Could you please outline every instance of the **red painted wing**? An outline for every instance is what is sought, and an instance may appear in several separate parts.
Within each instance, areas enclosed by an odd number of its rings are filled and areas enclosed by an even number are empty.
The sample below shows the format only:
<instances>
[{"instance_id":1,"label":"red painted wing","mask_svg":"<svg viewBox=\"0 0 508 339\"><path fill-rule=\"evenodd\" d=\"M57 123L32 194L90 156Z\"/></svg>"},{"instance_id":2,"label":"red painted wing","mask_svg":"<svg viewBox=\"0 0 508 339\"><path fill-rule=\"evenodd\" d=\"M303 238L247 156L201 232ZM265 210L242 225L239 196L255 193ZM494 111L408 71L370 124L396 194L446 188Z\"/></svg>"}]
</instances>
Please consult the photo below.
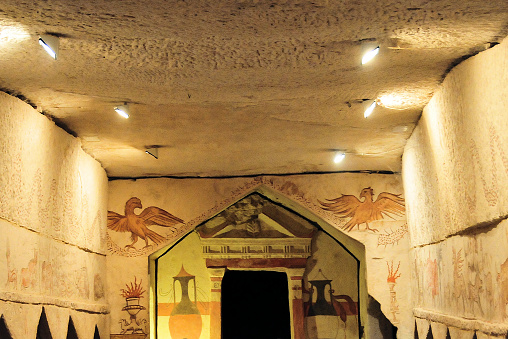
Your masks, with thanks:
<instances>
[{"instance_id":1,"label":"red painted wing","mask_svg":"<svg viewBox=\"0 0 508 339\"><path fill-rule=\"evenodd\" d=\"M357 209L362 203L359 199L352 195L342 195L341 197L334 199L327 199L328 202L322 202L318 200L318 202L322 205L324 210L330 211L335 213L342 217L353 217Z\"/></svg>"},{"instance_id":2,"label":"red painted wing","mask_svg":"<svg viewBox=\"0 0 508 339\"><path fill-rule=\"evenodd\" d=\"M107 222L107 227L112 230L120 232L129 232L131 231L129 227L128 226L128 221L126 217L117 213L112 211L108 211Z\"/></svg>"},{"instance_id":3,"label":"red painted wing","mask_svg":"<svg viewBox=\"0 0 508 339\"><path fill-rule=\"evenodd\" d=\"M375 214L376 220L382 219L384 215L393 218L392 215L399 216L404 215L405 210L404 199L397 195L385 192L381 192L374 203L373 210L373 214Z\"/></svg>"},{"instance_id":4,"label":"red painted wing","mask_svg":"<svg viewBox=\"0 0 508 339\"><path fill-rule=\"evenodd\" d=\"M175 225L183 222L183 220L177 217L176 217L164 210L154 206L150 206L143 210L143 212L138 216L143 219L147 225L155 225L167 227L171 227Z\"/></svg>"}]
</instances>

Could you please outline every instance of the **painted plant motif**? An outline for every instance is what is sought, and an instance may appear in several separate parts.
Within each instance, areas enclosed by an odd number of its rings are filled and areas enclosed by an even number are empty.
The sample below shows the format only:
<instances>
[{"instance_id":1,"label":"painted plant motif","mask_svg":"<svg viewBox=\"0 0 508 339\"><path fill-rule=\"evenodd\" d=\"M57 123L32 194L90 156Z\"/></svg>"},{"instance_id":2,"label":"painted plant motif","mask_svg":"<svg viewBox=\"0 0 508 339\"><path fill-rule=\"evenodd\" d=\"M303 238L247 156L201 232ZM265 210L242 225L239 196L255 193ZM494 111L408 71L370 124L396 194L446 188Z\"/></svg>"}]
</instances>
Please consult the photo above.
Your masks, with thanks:
<instances>
[{"instance_id":1,"label":"painted plant motif","mask_svg":"<svg viewBox=\"0 0 508 339\"><path fill-rule=\"evenodd\" d=\"M148 239L157 244L164 242L165 238L161 235L149 229L148 226L152 225L156 225L170 228L172 231L176 230L175 225L183 223L183 220L158 207L152 206L146 208L138 215L133 211L138 208L142 210L142 205L140 199L136 197L132 197L126 202L125 209L125 216L112 211L108 211L107 225L109 229L119 232L130 232L132 243L124 247L129 248L134 248L134 244L138 241L138 238L145 240L145 247L149 247Z\"/></svg>"},{"instance_id":2,"label":"painted plant motif","mask_svg":"<svg viewBox=\"0 0 508 339\"><path fill-rule=\"evenodd\" d=\"M452 263L454 268L453 275L454 280L453 281L453 290L452 295L455 301L460 299L464 304L464 289L465 287L463 274L462 270L464 262L464 260L462 257L462 248L458 252L452 247L453 254L452 259Z\"/></svg>"},{"instance_id":3,"label":"painted plant motif","mask_svg":"<svg viewBox=\"0 0 508 339\"><path fill-rule=\"evenodd\" d=\"M330 211L341 217L347 217L351 218L342 228L349 232L357 225L359 230L360 224L365 224L367 230L378 231L369 227L368 223L378 220L382 220L386 216L402 216L405 212L404 199L399 196L402 194L394 194L386 192L380 193L375 201L373 199L374 192L372 188L368 187L363 189L360 194L360 199L364 197L363 201L359 200L355 195L343 195L334 199L325 199L329 202L324 202L318 201L322 206L322 210Z\"/></svg>"},{"instance_id":4,"label":"painted plant motif","mask_svg":"<svg viewBox=\"0 0 508 339\"><path fill-rule=\"evenodd\" d=\"M147 322L146 319L137 320L137 315L141 310L145 310L146 308L139 304L140 298L143 298L143 293L147 292L142 288L142 279L138 284L136 277L134 283L126 284L126 289L121 289L121 294L126 300L126 306L123 307L122 310L128 312L130 318L128 322L125 318L120 320L120 324L122 329L121 334L147 334L146 327ZM141 328L142 323L145 325L145 329Z\"/></svg>"},{"instance_id":5,"label":"painted plant motif","mask_svg":"<svg viewBox=\"0 0 508 339\"><path fill-rule=\"evenodd\" d=\"M392 260L391 264L387 262L388 271L387 282L389 287L390 295L390 309L393 317L392 321L395 325L399 323L398 319L396 318L396 314L399 314L399 306L397 300L396 293L395 289L396 281L401 275L399 272L400 264L400 260L397 267L394 271L394 265Z\"/></svg>"},{"instance_id":6,"label":"painted plant motif","mask_svg":"<svg viewBox=\"0 0 508 339\"><path fill-rule=\"evenodd\" d=\"M438 277L438 264L436 259L432 260L431 261L430 256L427 260L428 280L428 286L431 290L432 296L434 297L439 294Z\"/></svg>"}]
</instances>

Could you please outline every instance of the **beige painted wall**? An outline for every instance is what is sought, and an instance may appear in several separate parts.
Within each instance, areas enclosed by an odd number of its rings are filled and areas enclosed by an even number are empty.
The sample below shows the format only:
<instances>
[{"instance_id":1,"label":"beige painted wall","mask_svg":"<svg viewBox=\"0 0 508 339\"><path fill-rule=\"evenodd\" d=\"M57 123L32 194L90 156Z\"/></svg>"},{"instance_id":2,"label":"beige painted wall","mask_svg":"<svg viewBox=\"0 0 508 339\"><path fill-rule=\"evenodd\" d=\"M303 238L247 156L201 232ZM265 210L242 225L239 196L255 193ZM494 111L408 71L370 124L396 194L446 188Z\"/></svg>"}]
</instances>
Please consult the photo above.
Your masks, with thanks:
<instances>
[{"instance_id":1,"label":"beige painted wall","mask_svg":"<svg viewBox=\"0 0 508 339\"><path fill-rule=\"evenodd\" d=\"M79 140L71 136L21 100L0 92L0 313L4 318L13 338L35 338L40 315L43 305L54 338L66 337L69 316L71 316L79 338L92 338L96 324L102 338L109 337L108 308L105 296L105 266L107 178L105 172L97 162L82 151Z\"/></svg>"},{"instance_id":2,"label":"beige painted wall","mask_svg":"<svg viewBox=\"0 0 508 339\"><path fill-rule=\"evenodd\" d=\"M420 333L424 334L429 325L428 320L433 320L433 328L443 336L434 334L434 338L444 338L448 325L452 338L471 338L474 330L478 330L478 338L485 337L486 333L505 335L508 328L507 306L508 298L508 226L506 221L508 214L508 111L508 39L504 42L463 62L451 71L424 110L422 117L406 146L403 158L403 177L408 213L414 281L413 285L414 313L418 320Z\"/></svg>"},{"instance_id":3,"label":"beige painted wall","mask_svg":"<svg viewBox=\"0 0 508 339\"><path fill-rule=\"evenodd\" d=\"M337 198L344 194L358 196L363 188L372 187L375 200L382 191L400 195L403 191L400 176L395 175L345 174L327 174L323 175L297 175L293 176L222 179L171 179L167 178L130 180L117 180L109 182L109 210L124 215L125 203L132 197L139 197L144 208L151 206L156 206L183 220L183 224L177 225L177 230L174 234L167 228L156 226L149 227L166 238L159 246L150 241L147 248L141 239L131 248L124 247L132 242L129 232L118 232L108 229L108 293L111 297L111 333L120 333L121 329L119 321L129 316L122 309L126 302L120 297L119 288L132 281L134 277L143 278L143 288L148 291L150 287L148 281L148 255L171 244L201 223L255 190L267 191L268 196L284 201L285 206L327 227L327 231L349 248L356 255L363 259L362 269L366 276L361 276L361 283L376 300L380 302L383 313L399 327L399 338L407 338L412 335L413 327L409 286L410 280L407 227L404 215L393 219L387 218L369 223L369 227L378 229L378 232L366 231L364 223L349 232L341 229L350 218L340 217L322 208L318 201ZM139 312L140 319L151 319L148 310ZM149 308L148 298L144 297L141 302L144 307ZM390 276L396 282L392 284L387 281ZM365 326L367 317L364 313L362 322ZM134 213L139 214L144 209L137 209ZM361 296L365 305L367 295ZM364 246L366 254L361 254Z\"/></svg>"}]
</instances>

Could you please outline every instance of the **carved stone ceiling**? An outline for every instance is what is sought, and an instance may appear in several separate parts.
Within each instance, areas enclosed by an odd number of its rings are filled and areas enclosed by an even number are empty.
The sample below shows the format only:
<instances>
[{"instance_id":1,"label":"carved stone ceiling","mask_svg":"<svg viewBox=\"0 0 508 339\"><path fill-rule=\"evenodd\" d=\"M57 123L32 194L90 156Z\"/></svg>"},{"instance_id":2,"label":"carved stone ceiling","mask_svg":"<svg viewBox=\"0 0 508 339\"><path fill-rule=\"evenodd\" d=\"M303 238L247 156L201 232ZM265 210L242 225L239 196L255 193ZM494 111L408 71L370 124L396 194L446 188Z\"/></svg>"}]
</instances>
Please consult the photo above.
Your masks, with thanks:
<instances>
[{"instance_id":1,"label":"carved stone ceiling","mask_svg":"<svg viewBox=\"0 0 508 339\"><path fill-rule=\"evenodd\" d=\"M508 0L399 1L387 0L323 0L163 1L3 0L0 4L0 88L21 96L81 138L84 149L102 163L110 176L132 177L165 175L184 176L214 176L363 170L382 171L400 171L403 147L424 107L450 67L464 57L476 53L505 38L508 25ZM52 60L37 43L38 35L49 32L61 35L59 60ZM361 66L362 42L376 40L382 48L379 56L367 65ZM368 119L363 118L363 109L358 100L376 98L381 105ZM130 102L131 118L126 120L115 114L113 106ZM341 164L333 164L334 149L346 150L349 154ZM159 144L159 161L145 154L144 148Z\"/></svg>"}]
</instances>

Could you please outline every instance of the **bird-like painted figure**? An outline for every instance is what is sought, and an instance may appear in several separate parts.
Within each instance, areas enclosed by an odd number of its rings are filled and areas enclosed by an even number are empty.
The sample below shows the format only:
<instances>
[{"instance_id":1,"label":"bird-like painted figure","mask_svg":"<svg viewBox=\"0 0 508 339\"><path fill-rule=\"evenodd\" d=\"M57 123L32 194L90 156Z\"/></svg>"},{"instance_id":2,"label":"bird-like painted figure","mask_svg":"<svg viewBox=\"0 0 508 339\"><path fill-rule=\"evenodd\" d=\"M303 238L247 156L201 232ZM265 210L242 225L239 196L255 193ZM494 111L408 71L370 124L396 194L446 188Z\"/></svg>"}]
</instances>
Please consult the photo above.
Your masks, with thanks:
<instances>
[{"instance_id":1,"label":"bird-like painted figure","mask_svg":"<svg viewBox=\"0 0 508 339\"><path fill-rule=\"evenodd\" d=\"M325 199L329 202L325 202L317 201L322 205L322 209L333 212L341 217L349 217L351 218L342 228L349 232L356 226L364 223L366 226L366 230L378 231L369 227L368 223L377 220L381 220L385 215L393 218L392 215L398 216L402 216L405 211L404 199L399 196L402 194L395 194L384 192L380 193L374 202L373 197L374 193L372 188L368 187L363 189L360 194L360 199L364 197L363 201L359 200L355 195L342 195L338 198L332 199Z\"/></svg>"},{"instance_id":2,"label":"bird-like painted figure","mask_svg":"<svg viewBox=\"0 0 508 339\"><path fill-rule=\"evenodd\" d=\"M165 239L163 236L147 228L147 226L154 225L162 226L171 228L173 231L176 230L175 224L183 223L183 221L164 210L160 208L152 206L146 208L138 215L133 212L137 208L142 209L142 205L140 199L136 197L132 197L126 202L125 209L125 216L112 211L108 211L107 227L113 231L122 232L131 232L132 243L124 247L129 248L133 248L139 237L145 240L146 247L148 247L148 238L156 244L162 243Z\"/></svg>"}]
</instances>

